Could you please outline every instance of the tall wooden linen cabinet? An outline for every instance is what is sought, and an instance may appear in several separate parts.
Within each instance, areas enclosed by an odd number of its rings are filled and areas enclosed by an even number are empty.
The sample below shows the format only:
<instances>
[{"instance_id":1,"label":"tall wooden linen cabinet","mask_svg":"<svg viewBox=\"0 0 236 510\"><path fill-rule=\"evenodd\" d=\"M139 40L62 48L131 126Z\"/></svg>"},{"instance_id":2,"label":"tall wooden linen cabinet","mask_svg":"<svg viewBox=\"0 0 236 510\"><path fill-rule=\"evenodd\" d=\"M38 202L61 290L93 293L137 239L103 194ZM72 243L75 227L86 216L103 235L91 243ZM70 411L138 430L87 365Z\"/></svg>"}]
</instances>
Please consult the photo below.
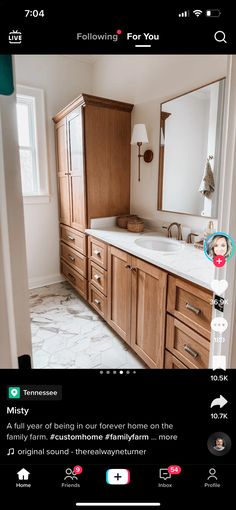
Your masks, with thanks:
<instances>
[{"instance_id":1,"label":"tall wooden linen cabinet","mask_svg":"<svg viewBox=\"0 0 236 510\"><path fill-rule=\"evenodd\" d=\"M90 226L92 218L106 217L129 213L130 209L130 149L131 127L131 112L134 105L85 94L82 94L57 114L53 119L55 123L59 209L60 235L61 270L64 275L82 296L87 300L87 247L85 229Z\"/></svg>"}]
</instances>

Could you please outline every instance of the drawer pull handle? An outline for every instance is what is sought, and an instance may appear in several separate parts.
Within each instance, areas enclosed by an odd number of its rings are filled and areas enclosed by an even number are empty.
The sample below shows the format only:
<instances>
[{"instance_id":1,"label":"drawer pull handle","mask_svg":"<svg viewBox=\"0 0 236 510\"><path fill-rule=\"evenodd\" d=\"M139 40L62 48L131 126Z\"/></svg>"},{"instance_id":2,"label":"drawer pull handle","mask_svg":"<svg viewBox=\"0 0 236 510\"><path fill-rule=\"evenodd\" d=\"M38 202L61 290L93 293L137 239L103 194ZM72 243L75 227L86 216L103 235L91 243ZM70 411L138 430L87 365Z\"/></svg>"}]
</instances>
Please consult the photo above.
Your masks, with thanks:
<instances>
[{"instance_id":1,"label":"drawer pull handle","mask_svg":"<svg viewBox=\"0 0 236 510\"><path fill-rule=\"evenodd\" d=\"M71 261L75 261L75 257L74 257L69 254L68 257Z\"/></svg>"},{"instance_id":2,"label":"drawer pull handle","mask_svg":"<svg viewBox=\"0 0 236 510\"><path fill-rule=\"evenodd\" d=\"M70 273L68 273L68 277L70 277L74 282L76 280L75 276Z\"/></svg>"},{"instance_id":3,"label":"drawer pull handle","mask_svg":"<svg viewBox=\"0 0 236 510\"><path fill-rule=\"evenodd\" d=\"M75 241L75 237L71 236L72 235L67 235L67 238L72 241Z\"/></svg>"},{"instance_id":4,"label":"drawer pull handle","mask_svg":"<svg viewBox=\"0 0 236 510\"><path fill-rule=\"evenodd\" d=\"M126 268L131 269L131 265L130 264L126 264L125 267Z\"/></svg>"},{"instance_id":5,"label":"drawer pull handle","mask_svg":"<svg viewBox=\"0 0 236 510\"><path fill-rule=\"evenodd\" d=\"M198 315L201 313L201 309L194 306L187 302L186 304L186 308L191 311Z\"/></svg>"},{"instance_id":6,"label":"drawer pull handle","mask_svg":"<svg viewBox=\"0 0 236 510\"><path fill-rule=\"evenodd\" d=\"M100 305L101 302L99 301L101 300L95 299L94 298L94 302L96 305Z\"/></svg>"},{"instance_id":7,"label":"drawer pull handle","mask_svg":"<svg viewBox=\"0 0 236 510\"><path fill-rule=\"evenodd\" d=\"M100 254L102 253L98 250L94 250L94 254L98 256L102 255Z\"/></svg>"},{"instance_id":8,"label":"drawer pull handle","mask_svg":"<svg viewBox=\"0 0 236 510\"><path fill-rule=\"evenodd\" d=\"M184 350L189 354L196 359L198 356L199 355L198 352L197 352L187 345L185 344L184 346Z\"/></svg>"},{"instance_id":9,"label":"drawer pull handle","mask_svg":"<svg viewBox=\"0 0 236 510\"><path fill-rule=\"evenodd\" d=\"M66 172L65 175L70 175L70 173L68 172Z\"/></svg>"},{"instance_id":10,"label":"drawer pull handle","mask_svg":"<svg viewBox=\"0 0 236 510\"><path fill-rule=\"evenodd\" d=\"M94 279L98 280L97 281L101 279L101 276L100 276L96 274L94 275Z\"/></svg>"}]
</instances>

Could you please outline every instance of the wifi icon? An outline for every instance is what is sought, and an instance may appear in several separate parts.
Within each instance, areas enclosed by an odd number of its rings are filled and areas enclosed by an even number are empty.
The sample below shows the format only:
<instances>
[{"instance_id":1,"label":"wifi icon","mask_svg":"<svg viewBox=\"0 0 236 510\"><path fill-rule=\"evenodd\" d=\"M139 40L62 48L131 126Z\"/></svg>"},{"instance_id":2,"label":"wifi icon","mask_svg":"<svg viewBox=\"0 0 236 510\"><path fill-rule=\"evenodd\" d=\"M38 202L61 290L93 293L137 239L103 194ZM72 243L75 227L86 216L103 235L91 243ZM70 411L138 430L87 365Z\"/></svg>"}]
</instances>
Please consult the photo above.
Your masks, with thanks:
<instances>
[{"instance_id":1,"label":"wifi icon","mask_svg":"<svg viewBox=\"0 0 236 510\"><path fill-rule=\"evenodd\" d=\"M193 14L195 14L195 16L199 17L202 13L204 11L200 10L195 10L194 9Z\"/></svg>"}]
</instances>

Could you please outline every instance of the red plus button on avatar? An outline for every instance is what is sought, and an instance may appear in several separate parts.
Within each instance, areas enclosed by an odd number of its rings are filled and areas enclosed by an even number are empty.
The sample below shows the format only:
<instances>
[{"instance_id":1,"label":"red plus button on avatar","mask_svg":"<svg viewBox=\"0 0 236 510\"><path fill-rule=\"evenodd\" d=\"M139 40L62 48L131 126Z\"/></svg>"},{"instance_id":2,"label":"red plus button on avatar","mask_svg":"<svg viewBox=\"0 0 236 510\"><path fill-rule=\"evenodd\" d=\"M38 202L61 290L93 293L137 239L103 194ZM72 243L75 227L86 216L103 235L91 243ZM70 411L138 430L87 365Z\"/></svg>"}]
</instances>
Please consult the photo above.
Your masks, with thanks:
<instances>
[{"instance_id":1,"label":"red plus button on avatar","mask_svg":"<svg viewBox=\"0 0 236 510\"><path fill-rule=\"evenodd\" d=\"M219 267L223 267L226 261L225 257L220 255L213 257L213 262L215 266L221 268Z\"/></svg>"}]
</instances>

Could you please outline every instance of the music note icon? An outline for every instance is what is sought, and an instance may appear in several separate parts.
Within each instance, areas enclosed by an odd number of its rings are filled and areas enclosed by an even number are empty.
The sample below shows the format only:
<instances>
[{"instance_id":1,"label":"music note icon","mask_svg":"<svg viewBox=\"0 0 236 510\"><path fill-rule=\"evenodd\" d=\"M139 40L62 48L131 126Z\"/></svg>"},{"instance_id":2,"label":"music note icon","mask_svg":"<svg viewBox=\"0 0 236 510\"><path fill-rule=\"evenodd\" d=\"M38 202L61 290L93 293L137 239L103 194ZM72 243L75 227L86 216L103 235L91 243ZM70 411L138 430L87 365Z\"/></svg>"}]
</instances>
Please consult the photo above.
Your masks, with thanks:
<instances>
[{"instance_id":1,"label":"music note icon","mask_svg":"<svg viewBox=\"0 0 236 510\"><path fill-rule=\"evenodd\" d=\"M9 448L7 455L7 456L12 455L14 455L14 448Z\"/></svg>"}]
</instances>

